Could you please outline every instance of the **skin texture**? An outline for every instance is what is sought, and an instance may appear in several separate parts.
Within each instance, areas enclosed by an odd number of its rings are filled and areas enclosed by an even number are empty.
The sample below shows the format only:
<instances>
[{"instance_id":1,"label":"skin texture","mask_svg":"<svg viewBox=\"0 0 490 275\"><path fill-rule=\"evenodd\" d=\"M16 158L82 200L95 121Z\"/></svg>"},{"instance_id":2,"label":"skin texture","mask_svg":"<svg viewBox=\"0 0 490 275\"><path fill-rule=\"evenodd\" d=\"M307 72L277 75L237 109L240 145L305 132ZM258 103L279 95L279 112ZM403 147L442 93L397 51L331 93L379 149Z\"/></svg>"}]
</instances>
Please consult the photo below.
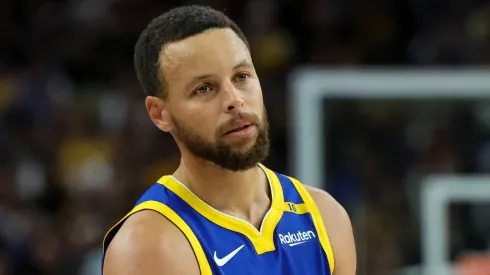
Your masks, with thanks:
<instances>
[{"instance_id":1,"label":"skin texture","mask_svg":"<svg viewBox=\"0 0 490 275\"><path fill-rule=\"evenodd\" d=\"M229 29L216 29L168 45L161 50L160 65L165 75L168 98L164 100L157 97L147 97L145 104L150 118L159 129L173 135L182 154L180 166L173 175L182 182L201 199L221 212L246 220L258 228L271 204L270 193L266 176L255 164L267 156L268 141L260 145L260 132L268 130L260 83L247 48L234 32ZM168 220L155 212L146 210L136 213L126 221L110 244L105 258L104 275L155 275L200 274L197 260L188 241L180 230ZM307 187L319 208L333 247L335 259L335 275L355 275L356 257L351 224L345 210L328 194L322 190ZM232 136L222 135L226 131L244 121L253 122L254 126L247 134ZM221 162L221 156L243 158L235 163L243 169L227 169ZM220 150L226 154L210 156Z\"/></svg>"}]
</instances>

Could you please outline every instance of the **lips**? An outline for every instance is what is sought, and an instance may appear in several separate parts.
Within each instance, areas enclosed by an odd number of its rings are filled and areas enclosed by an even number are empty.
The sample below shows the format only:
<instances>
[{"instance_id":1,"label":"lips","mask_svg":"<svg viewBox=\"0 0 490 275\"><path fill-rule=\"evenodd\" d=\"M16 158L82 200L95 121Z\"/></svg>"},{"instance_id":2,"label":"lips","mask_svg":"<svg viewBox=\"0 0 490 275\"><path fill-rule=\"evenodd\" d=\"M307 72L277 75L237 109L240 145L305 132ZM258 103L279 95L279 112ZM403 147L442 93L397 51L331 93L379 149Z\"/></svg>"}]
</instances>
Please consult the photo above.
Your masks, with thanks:
<instances>
[{"instance_id":1,"label":"lips","mask_svg":"<svg viewBox=\"0 0 490 275\"><path fill-rule=\"evenodd\" d=\"M227 135L236 132L246 129L251 126L253 125L253 123L245 121L243 122L235 123L231 128L231 129L225 132L224 135Z\"/></svg>"}]
</instances>

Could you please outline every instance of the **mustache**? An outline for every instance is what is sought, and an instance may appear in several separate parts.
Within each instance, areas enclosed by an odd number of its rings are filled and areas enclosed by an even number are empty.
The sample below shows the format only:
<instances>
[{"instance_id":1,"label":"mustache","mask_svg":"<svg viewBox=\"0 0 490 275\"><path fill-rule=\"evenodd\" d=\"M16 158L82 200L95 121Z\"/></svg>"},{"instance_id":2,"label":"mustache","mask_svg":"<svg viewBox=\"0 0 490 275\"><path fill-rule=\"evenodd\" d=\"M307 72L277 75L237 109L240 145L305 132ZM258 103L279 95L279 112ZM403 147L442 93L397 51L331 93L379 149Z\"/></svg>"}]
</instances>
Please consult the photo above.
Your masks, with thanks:
<instances>
[{"instance_id":1,"label":"mustache","mask_svg":"<svg viewBox=\"0 0 490 275\"><path fill-rule=\"evenodd\" d=\"M241 121L245 121L249 122L254 125L261 125L261 122L259 117L255 114L251 113L247 113L241 112L242 113L237 113L234 117L230 119L226 122L220 125L217 130L217 135L221 135L227 132L232 128L238 123Z\"/></svg>"}]
</instances>

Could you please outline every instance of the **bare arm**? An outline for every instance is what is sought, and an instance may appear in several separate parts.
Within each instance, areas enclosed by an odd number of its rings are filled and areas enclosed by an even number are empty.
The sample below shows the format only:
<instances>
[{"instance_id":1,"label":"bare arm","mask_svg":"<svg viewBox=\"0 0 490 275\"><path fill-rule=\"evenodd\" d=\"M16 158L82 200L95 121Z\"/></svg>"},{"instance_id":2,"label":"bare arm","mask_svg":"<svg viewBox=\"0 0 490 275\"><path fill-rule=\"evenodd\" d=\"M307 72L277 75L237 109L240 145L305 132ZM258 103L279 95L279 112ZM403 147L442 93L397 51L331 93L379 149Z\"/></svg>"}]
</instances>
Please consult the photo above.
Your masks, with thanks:
<instances>
[{"instance_id":1,"label":"bare arm","mask_svg":"<svg viewBox=\"0 0 490 275\"><path fill-rule=\"evenodd\" d=\"M179 275L183 274L196 275L200 274L199 267L190 244L183 233L171 222L158 213L148 210L133 214L124 224L110 244L105 258L103 275Z\"/></svg>"},{"instance_id":2,"label":"bare arm","mask_svg":"<svg viewBox=\"0 0 490 275\"><path fill-rule=\"evenodd\" d=\"M334 254L335 264L334 275L356 275L356 254L354 238L350 219L344 208L331 196L325 191L313 187L305 186L314 200L321 214L324 223L327 230Z\"/></svg>"}]
</instances>

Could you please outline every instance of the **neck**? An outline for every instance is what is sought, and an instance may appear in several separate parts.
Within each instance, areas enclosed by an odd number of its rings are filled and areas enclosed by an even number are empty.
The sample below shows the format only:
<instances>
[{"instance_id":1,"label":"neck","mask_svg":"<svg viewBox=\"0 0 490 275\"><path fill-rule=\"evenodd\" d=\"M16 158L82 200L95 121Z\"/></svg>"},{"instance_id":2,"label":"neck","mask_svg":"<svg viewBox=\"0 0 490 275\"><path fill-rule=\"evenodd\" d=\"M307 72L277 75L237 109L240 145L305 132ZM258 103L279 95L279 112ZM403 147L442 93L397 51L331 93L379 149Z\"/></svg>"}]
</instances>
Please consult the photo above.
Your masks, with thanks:
<instances>
[{"instance_id":1,"label":"neck","mask_svg":"<svg viewBox=\"0 0 490 275\"><path fill-rule=\"evenodd\" d=\"M198 197L212 207L222 212L248 220L253 224L260 223L264 214L268 210L271 200L269 196L270 190L266 175L258 165L245 171L235 172L224 169L212 163L193 158L182 158L180 165L173 175L176 178L184 184Z\"/></svg>"}]
</instances>

